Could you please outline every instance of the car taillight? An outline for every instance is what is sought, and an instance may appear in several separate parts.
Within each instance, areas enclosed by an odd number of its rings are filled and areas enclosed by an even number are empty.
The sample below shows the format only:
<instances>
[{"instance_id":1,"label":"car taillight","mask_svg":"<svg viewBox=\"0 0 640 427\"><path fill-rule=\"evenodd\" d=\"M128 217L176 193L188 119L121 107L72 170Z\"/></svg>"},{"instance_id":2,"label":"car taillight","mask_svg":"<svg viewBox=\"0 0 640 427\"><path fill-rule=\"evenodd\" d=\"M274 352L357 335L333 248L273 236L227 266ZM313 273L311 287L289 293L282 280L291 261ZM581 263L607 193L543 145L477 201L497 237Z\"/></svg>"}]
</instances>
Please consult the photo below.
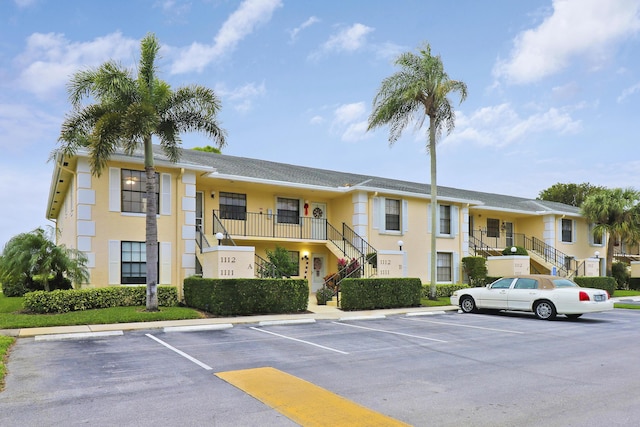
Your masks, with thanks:
<instances>
[{"instance_id":1,"label":"car taillight","mask_svg":"<svg viewBox=\"0 0 640 427\"><path fill-rule=\"evenodd\" d=\"M580 291L579 294L579 301L590 301L590 298L587 292L583 291Z\"/></svg>"},{"instance_id":2,"label":"car taillight","mask_svg":"<svg viewBox=\"0 0 640 427\"><path fill-rule=\"evenodd\" d=\"M608 291L605 291L607 298L606 297L607 300L610 299L610 295L609 295Z\"/></svg>"}]
</instances>

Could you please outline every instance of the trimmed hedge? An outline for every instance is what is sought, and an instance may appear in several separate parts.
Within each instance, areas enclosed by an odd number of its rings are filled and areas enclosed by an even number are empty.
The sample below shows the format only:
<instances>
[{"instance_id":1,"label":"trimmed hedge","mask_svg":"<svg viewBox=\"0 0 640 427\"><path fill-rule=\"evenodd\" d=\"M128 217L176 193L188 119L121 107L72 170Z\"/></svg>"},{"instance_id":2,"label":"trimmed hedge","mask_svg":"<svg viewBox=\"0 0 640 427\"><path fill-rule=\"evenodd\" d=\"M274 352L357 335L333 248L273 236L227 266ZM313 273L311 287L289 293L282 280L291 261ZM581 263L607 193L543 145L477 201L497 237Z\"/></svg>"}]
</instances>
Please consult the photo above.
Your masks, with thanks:
<instances>
[{"instance_id":1,"label":"trimmed hedge","mask_svg":"<svg viewBox=\"0 0 640 427\"><path fill-rule=\"evenodd\" d=\"M640 290L640 278L630 278L629 281L629 289L632 290Z\"/></svg>"},{"instance_id":2,"label":"trimmed hedge","mask_svg":"<svg viewBox=\"0 0 640 427\"><path fill-rule=\"evenodd\" d=\"M436 298L450 297L454 291L471 287L473 287L466 284L436 284ZM425 284L422 289L422 298L430 298L430 284Z\"/></svg>"},{"instance_id":3,"label":"trimmed hedge","mask_svg":"<svg viewBox=\"0 0 640 427\"><path fill-rule=\"evenodd\" d=\"M193 276L184 280L184 294L185 304L190 307L200 309L219 316L264 314L291 313L306 311L308 303L309 293L308 281L300 279L207 279Z\"/></svg>"},{"instance_id":4,"label":"trimmed hedge","mask_svg":"<svg viewBox=\"0 0 640 427\"><path fill-rule=\"evenodd\" d=\"M616 280L612 277L603 277L599 276L593 277L580 276L574 278L573 281L577 284L582 287L601 289L606 290L610 296L613 296L616 288Z\"/></svg>"},{"instance_id":5,"label":"trimmed hedge","mask_svg":"<svg viewBox=\"0 0 640 427\"><path fill-rule=\"evenodd\" d=\"M146 286L118 286L116 287L95 288L87 289L57 290L48 292L44 291L36 291L25 294L23 305L26 310L36 313L57 313L124 306L146 306ZM159 306L178 306L178 297L177 288L173 286L157 286Z\"/></svg>"},{"instance_id":6,"label":"trimmed hedge","mask_svg":"<svg viewBox=\"0 0 640 427\"><path fill-rule=\"evenodd\" d=\"M341 283L341 289L340 306L342 310L359 310L393 308L419 306L422 293L422 284L419 278L396 278L382 279L378 278L368 279L350 279L344 279Z\"/></svg>"}]
</instances>

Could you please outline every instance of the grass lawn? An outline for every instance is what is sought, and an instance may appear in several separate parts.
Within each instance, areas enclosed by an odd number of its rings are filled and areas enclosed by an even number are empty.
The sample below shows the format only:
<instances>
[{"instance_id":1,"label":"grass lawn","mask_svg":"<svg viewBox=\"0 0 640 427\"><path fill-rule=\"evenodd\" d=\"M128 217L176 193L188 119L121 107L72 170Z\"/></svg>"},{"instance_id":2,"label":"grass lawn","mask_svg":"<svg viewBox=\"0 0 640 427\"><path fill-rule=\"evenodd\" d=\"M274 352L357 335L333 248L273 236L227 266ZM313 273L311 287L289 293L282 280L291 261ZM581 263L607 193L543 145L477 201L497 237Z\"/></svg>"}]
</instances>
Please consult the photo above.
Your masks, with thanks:
<instances>
[{"instance_id":1,"label":"grass lawn","mask_svg":"<svg viewBox=\"0 0 640 427\"><path fill-rule=\"evenodd\" d=\"M613 297L631 297L640 296L640 291L632 290L616 290ZM613 308L628 309L633 309L637 310L640 309L640 305L627 304L621 303L615 303Z\"/></svg>"},{"instance_id":2,"label":"grass lawn","mask_svg":"<svg viewBox=\"0 0 640 427\"><path fill-rule=\"evenodd\" d=\"M4 387L4 379L6 372L5 364L7 356L8 351L11 346L15 341L15 338L0 335L0 392Z\"/></svg>"},{"instance_id":3,"label":"grass lawn","mask_svg":"<svg viewBox=\"0 0 640 427\"><path fill-rule=\"evenodd\" d=\"M204 317L201 313L194 309L183 307L160 307L160 312L145 312L143 306L137 307L119 307L54 314L27 314L22 312L22 297L6 297L0 293L0 329L11 329L39 327L97 324L122 323L167 320L193 319Z\"/></svg>"},{"instance_id":4,"label":"grass lawn","mask_svg":"<svg viewBox=\"0 0 640 427\"><path fill-rule=\"evenodd\" d=\"M447 306L451 305L449 297L441 297L436 300L431 300L427 298L421 298L421 305L425 307L432 307Z\"/></svg>"}]
</instances>

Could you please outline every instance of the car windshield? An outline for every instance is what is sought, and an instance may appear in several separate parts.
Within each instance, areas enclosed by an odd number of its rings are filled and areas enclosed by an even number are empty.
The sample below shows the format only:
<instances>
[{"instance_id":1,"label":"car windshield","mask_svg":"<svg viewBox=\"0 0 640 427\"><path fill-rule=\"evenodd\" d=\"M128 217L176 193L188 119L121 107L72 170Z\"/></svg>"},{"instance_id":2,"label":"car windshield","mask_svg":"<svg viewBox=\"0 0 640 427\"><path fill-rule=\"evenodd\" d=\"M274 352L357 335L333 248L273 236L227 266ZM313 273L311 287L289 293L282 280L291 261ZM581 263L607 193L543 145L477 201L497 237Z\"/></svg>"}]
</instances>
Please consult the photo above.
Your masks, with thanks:
<instances>
[{"instance_id":1,"label":"car windshield","mask_svg":"<svg viewBox=\"0 0 640 427\"><path fill-rule=\"evenodd\" d=\"M564 288L575 287L579 287L578 285L571 281L567 279L554 279L556 280L552 280L556 288Z\"/></svg>"}]
</instances>

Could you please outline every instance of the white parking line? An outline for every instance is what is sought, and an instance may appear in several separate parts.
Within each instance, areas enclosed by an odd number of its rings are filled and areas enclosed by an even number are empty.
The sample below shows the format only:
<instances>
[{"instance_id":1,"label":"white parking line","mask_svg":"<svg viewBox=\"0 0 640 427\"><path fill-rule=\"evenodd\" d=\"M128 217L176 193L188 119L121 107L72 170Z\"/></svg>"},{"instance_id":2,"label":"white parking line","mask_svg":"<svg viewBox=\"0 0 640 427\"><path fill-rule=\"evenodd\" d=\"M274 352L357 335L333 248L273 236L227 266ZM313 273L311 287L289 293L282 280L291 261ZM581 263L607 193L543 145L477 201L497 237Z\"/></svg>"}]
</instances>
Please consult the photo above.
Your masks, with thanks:
<instances>
[{"instance_id":1,"label":"white parking line","mask_svg":"<svg viewBox=\"0 0 640 427\"><path fill-rule=\"evenodd\" d=\"M350 324L338 322L331 322L338 325L348 326L350 327L363 329L373 331L386 333L391 334L404 336L431 341L437 342L446 343L447 341L415 335L398 332L385 330L381 329L371 328Z\"/></svg>"},{"instance_id":2,"label":"white parking line","mask_svg":"<svg viewBox=\"0 0 640 427\"><path fill-rule=\"evenodd\" d=\"M445 322L431 321L423 319L409 318L405 318L401 320L419 321L418 322L437 324L453 326L471 328L484 330L502 332L516 334L524 334L524 332L492 328L460 324Z\"/></svg>"},{"instance_id":3,"label":"white parking line","mask_svg":"<svg viewBox=\"0 0 640 427\"><path fill-rule=\"evenodd\" d=\"M159 343L169 349L184 357L189 360L203 368L207 370L213 370L213 368L198 360L191 356L172 346L165 342L150 334L144 334L148 337Z\"/></svg>"},{"instance_id":4,"label":"white parking line","mask_svg":"<svg viewBox=\"0 0 640 427\"><path fill-rule=\"evenodd\" d=\"M255 327L251 327L250 329L261 332L273 335L282 338L298 342L310 345L331 351L346 355L350 354L349 353L329 347L324 346L314 343L307 341L294 338L279 334Z\"/></svg>"}]
</instances>

